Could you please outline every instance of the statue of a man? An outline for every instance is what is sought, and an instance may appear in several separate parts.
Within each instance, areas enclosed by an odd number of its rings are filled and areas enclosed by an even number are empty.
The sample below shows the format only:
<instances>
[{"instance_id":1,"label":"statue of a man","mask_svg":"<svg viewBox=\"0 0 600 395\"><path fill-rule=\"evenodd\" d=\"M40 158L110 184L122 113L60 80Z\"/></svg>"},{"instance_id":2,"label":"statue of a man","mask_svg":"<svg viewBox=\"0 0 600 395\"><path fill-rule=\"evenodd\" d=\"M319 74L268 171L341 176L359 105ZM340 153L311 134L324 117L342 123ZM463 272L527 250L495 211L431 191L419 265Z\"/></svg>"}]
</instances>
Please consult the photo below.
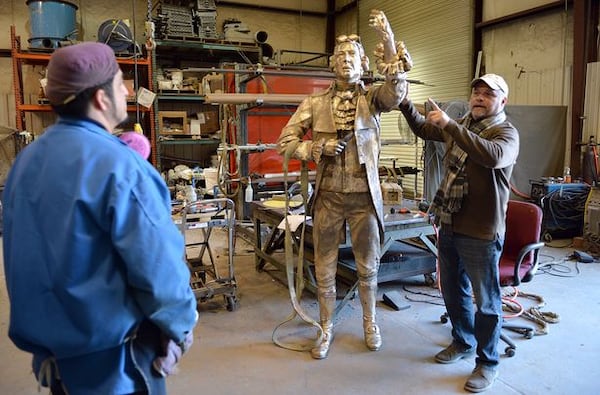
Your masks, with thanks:
<instances>
[{"instance_id":1,"label":"statue of a man","mask_svg":"<svg viewBox=\"0 0 600 395\"><path fill-rule=\"evenodd\" d=\"M363 324L366 346L373 351L379 350L382 344L381 332L376 322L377 275L380 259L380 244L383 234L383 202L378 169L380 149L380 114L397 108L407 93L406 73L413 65L403 42L396 42L385 13L372 9L369 23L379 34L382 41L375 50L379 72L385 76L385 82L366 89L361 80L362 73L368 70L369 62L358 35L339 36L329 63L337 77L327 90L307 97L300 105L283 130L278 140L279 153L303 160L313 160L317 165L317 172L312 216L313 220L314 259L320 312L320 323L323 329L322 341L311 350L312 357L319 360L327 357L333 337L333 317L336 301L336 273L338 261L338 247L347 222L350 229L352 247L356 262L358 281L358 290L363 312ZM313 139L302 139L311 130Z\"/></svg>"}]
</instances>

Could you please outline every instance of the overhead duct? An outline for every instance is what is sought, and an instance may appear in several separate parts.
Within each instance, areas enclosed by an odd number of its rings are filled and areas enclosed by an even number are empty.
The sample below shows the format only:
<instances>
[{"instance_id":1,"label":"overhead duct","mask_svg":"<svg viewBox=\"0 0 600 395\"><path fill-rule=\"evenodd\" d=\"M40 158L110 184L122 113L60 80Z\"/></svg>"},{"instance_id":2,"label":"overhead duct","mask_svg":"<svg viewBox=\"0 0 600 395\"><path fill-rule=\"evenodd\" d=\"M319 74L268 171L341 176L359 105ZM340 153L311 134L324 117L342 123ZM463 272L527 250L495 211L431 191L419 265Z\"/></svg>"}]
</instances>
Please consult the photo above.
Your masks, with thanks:
<instances>
[{"instance_id":1,"label":"overhead duct","mask_svg":"<svg viewBox=\"0 0 600 395\"><path fill-rule=\"evenodd\" d=\"M270 59L273 58L274 51L271 45L267 44L268 34L266 31L257 31L252 35L249 27L244 23L235 19L227 19L223 25L224 35L225 39L232 42L249 43L256 43L262 49L262 56Z\"/></svg>"},{"instance_id":2,"label":"overhead duct","mask_svg":"<svg viewBox=\"0 0 600 395\"><path fill-rule=\"evenodd\" d=\"M255 41L259 46L261 49L263 58L265 58L272 59L274 54L274 50L272 46L266 43L266 42L268 38L268 33L265 31L257 31L254 36L255 40Z\"/></svg>"},{"instance_id":3,"label":"overhead duct","mask_svg":"<svg viewBox=\"0 0 600 395\"><path fill-rule=\"evenodd\" d=\"M255 34L255 39L256 43L261 44L267 43L266 42L268 38L268 33L265 31L257 31Z\"/></svg>"}]
</instances>

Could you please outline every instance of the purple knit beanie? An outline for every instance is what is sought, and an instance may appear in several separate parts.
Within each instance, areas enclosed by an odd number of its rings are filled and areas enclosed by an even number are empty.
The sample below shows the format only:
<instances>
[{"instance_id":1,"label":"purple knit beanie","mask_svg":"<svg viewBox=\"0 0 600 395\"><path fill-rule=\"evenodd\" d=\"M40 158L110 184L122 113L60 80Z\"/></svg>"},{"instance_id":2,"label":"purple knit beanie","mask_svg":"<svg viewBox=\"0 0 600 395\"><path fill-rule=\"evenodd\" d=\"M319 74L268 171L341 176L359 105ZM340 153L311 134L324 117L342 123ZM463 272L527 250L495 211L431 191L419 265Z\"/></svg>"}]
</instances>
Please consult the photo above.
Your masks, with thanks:
<instances>
[{"instance_id":1,"label":"purple knit beanie","mask_svg":"<svg viewBox=\"0 0 600 395\"><path fill-rule=\"evenodd\" d=\"M119 66L116 60L114 52L108 45L96 42L84 42L77 44L60 48L52 54L47 69L47 82L45 93L51 104L56 105L62 105L71 101L85 89L98 86L111 80L119 70Z\"/></svg>"}]
</instances>

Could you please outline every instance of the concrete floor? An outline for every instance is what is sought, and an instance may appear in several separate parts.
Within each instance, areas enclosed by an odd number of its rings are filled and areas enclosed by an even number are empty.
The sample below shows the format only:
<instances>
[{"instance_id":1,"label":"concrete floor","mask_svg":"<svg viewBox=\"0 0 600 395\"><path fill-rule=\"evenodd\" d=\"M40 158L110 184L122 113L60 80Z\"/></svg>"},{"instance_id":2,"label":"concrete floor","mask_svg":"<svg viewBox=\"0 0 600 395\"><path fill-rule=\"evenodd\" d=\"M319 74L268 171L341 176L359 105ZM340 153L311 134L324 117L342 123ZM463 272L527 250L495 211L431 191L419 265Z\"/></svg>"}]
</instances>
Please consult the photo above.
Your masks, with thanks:
<instances>
[{"instance_id":1,"label":"concrete floor","mask_svg":"<svg viewBox=\"0 0 600 395\"><path fill-rule=\"evenodd\" d=\"M238 237L234 258L239 300L238 310L232 312L226 311L223 297L216 297L200 305L200 322L195 332L196 340L194 346L181 362L179 374L168 378L169 394L319 394L425 394L464 393L463 386L474 365L474 359L464 360L450 366L434 363L433 355L450 342L450 325L440 323L439 317L444 311L438 291L425 285L421 276L380 285L380 299L383 292L398 290L411 306L408 310L394 311L380 302L377 308L384 344L380 352L369 352L363 344L360 306L357 298L349 302L341 311L336 322L335 337L329 357L322 361L313 360L308 352L299 352L277 347L272 340L273 329L288 317L292 310L287 288L275 278L281 278L281 273L268 266L270 273L255 271L252 246ZM543 296L547 305L541 310L559 314L559 323L548 324L548 334L526 339L520 335L508 332L518 345L515 357L501 359L499 380L487 394L598 394L598 357L600 353L600 294L598 290L600 267L598 263L584 264L566 260L573 249L558 247L570 241L554 241L557 247L545 247L541 261L546 264L533 281L520 287L522 291ZM30 371L30 357L15 348L6 335L9 309L4 284L4 273L0 273L0 394L25 395L38 393L34 378ZM317 333L296 319L276 332L283 341L308 343ZM221 263L227 262L224 244L217 241L225 234L216 229L213 245ZM313 296L305 292L301 303L312 317L317 317L317 305ZM524 298L523 303L528 307L532 302ZM40 325L52 324L40 318Z\"/></svg>"}]
</instances>

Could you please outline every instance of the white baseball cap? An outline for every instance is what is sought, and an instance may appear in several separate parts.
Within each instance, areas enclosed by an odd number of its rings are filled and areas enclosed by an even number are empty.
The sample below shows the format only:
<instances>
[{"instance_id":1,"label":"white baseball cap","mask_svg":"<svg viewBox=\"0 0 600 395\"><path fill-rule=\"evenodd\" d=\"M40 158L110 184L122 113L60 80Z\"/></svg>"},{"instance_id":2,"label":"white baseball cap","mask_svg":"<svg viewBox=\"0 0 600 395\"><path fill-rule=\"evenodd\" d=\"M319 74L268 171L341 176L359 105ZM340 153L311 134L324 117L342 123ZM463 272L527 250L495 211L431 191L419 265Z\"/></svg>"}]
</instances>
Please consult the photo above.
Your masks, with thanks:
<instances>
[{"instance_id":1,"label":"white baseball cap","mask_svg":"<svg viewBox=\"0 0 600 395\"><path fill-rule=\"evenodd\" d=\"M477 82L483 82L487 85L494 90L501 90L507 98L508 97L509 91L508 85L502 77L496 74L486 74L478 78L476 78L470 83L472 88Z\"/></svg>"}]
</instances>

